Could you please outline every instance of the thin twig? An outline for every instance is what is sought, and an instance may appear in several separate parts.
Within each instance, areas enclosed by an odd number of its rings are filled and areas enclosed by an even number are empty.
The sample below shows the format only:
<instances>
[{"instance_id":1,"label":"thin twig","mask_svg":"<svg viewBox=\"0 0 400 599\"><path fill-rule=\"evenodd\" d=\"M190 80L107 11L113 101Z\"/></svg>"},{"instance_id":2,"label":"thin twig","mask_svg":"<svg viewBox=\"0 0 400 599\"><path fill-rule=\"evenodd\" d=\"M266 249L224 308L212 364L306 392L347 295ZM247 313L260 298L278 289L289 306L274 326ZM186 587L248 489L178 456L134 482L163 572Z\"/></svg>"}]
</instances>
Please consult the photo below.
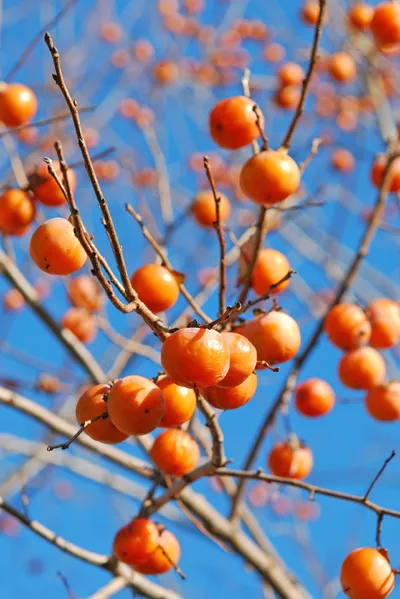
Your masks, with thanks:
<instances>
[{"instance_id":1,"label":"thin twig","mask_svg":"<svg viewBox=\"0 0 400 599\"><path fill-rule=\"evenodd\" d=\"M390 462L396 455L396 453L394 449L391 454L384 462L382 466L370 484L364 497L365 502L367 502L372 491L377 482L384 472L386 468Z\"/></svg>"},{"instance_id":2,"label":"thin twig","mask_svg":"<svg viewBox=\"0 0 400 599\"><path fill-rule=\"evenodd\" d=\"M80 427L75 434L70 437L67 441L60 444L52 445L48 445L47 450L50 451L57 449L67 450L74 441L79 438L79 437L85 430L89 425L98 421L104 419L108 418L108 413L107 411L93 418L82 423Z\"/></svg>"},{"instance_id":3,"label":"thin twig","mask_svg":"<svg viewBox=\"0 0 400 599\"><path fill-rule=\"evenodd\" d=\"M299 169L301 174L303 174L307 167L318 152L320 147L323 142L324 141L320 138L315 138L312 142L311 149L309 154L304 161L300 164Z\"/></svg>"},{"instance_id":4,"label":"thin twig","mask_svg":"<svg viewBox=\"0 0 400 599\"><path fill-rule=\"evenodd\" d=\"M205 418L207 427L209 428L212 440L212 449L211 464L217 467L223 465L226 461L223 444L224 438L222 430L217 419L216 413L208 403L201 397L200 393L196 389L197 405L199 410Z\"/></svg>"},{"instance_id":5,"label":"thin twig","mask_svg":"<svg viewBox=\"0 0 400 599\"><path fill-rule=\"evenodd\" d=\"M23 130L35 127L40 127L48 125L62 121L70 118L70 113L67 113L45 119L30 122L16 127L5 129L0 132L0 138L8 134L14 134L18 133ZM80 108L80 112L90 112L95 110L97 108L94 106L89 106Z\"/></svg>"}]
</instances>

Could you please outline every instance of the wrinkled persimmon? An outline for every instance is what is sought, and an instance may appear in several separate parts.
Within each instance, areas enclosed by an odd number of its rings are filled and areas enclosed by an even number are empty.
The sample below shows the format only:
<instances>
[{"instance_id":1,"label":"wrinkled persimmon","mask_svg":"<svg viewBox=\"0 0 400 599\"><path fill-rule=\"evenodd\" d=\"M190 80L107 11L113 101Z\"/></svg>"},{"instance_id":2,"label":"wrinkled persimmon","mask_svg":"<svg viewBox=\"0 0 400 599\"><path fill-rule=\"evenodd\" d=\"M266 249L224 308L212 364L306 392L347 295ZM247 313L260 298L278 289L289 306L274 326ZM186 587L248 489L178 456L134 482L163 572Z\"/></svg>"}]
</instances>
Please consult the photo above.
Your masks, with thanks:
<instances>
[{"instance_id":1,"label":"wrinkled persimmon","mask_svg":"<svg viewBox=\"0 0 400 599\"><path fill-rule=\"evenodd\" d=\"M301 342L300 331L296 321L289 315L279 311L274 310L266 314L263 314L250 321L245 324L244 331L245 336L252 342L257 351L257 356L259 361L265 361L271 364L281 364L293 358L299 350Z\"/></svg>"},{"instance_id":2,"label":"wrinkled persimmon","mask_svg":"<svg viewBox=\"0 0 400 599\"><path fill-rule=\"evenodd\" d=\"M372 329L370 341L369 342L372 347L379 349L386 349L394 347L400 341L400 307L398 303L386 298L378 298L369 304L366 310L366 314L371 324Z\"/></svg>"},{"instance_id":3,"label":"wrinkled persimmon","mask_svg":"<svg viewBox=\"0 0 400 599\"><path fill-rule=\"evenodd\" d=\"M244 336L236 332L224 332L222 335L228 348L230 357L230 364L229 369L225 377L218 384L219 387L228 388L235 387L245 381L255 369L257 360L257 353L255 348L251 342Z\"/></svg>"},{"instance_id":4,"label":"wrinkled persimmon","mask_svg":"<svg viewBox=\"0 0 400 599\"><path fill-rule=\"evenodd\" d=\"M204 328L191 327L181 329L171 334L163 343L161 354L161 362L165 371L176 384L188 387L208 387L220 383L228 373L230 362L229 349L222 335L217 331Z\"/></svg>"},{"instance_id":5,"label":"wrinkled persimmon","mask_svg":"<svg viewBox=\"0 0 400 599\"><path fill-rule=\"evenodd\" d=\"M143 435L151 432L160 425L162 419L165 413L165 400L162 392L157 385L148 379L141 376L131 375L114 382L108 395L108 410L111 421L119 430L128 435Z\"/></svg>"},{"instance_id":6,"label":"wrinkled persimmon","mask_svg":"<svg viewBox=\"0 0 400 599\"><path fill-rule=\"evenodd\" d=\"M324 380L316 378L311 378L297 385L295 392L295 405L298 411L303 415L310 417L319 417L331 411L335 402L335 395L331 386Z\"/></svg>"},{"instance_id":7,"label":"wrinkled persimmon","mask_svg":"<svg viewBox=\"0 0 400 599\"><path fill-rule=\"evenodd\" d=\"M382 383L385 377L386 371L385 363L381 355L373 347L365 346L348 352L340 359L338 370L339 378L344 385L352 389L362 389L367 390Z\"/></svg>"},{"instance_id":8,"label":"wrinkled persimmon","mask_svg":"<svg viewBox=\"0 0 400 599\"><path fill-rule=\"evenodd\" d=\"M389 596L393 589L395 584L394 574L387 558L383 553L374 548L363 547L352 551L345 559L342 565L340 575L340 580L343 591L350 599L384 599Z\"/></svg>"},{"instance_id":9,"label":"wrinkled persimmon","mask_svg":"<svg viewBox=\"0 0 400 599\"><path fill-rule=\"evenodd\" d=\"M391 382L381 384L368 390L368 392L365 398L365 405L368 412L375 420L382 421L395 421L400 419L400 383L397 381L389 381Z\"/></svg>"},{"instance_id":10,"label":"wrinkled persimmon","mask_svg":"<svg viewBox=\"0 0 400 599\"><path fill-rule=\"evenodd\" d=\"M195 468L200 458L200 451L197 443L189 434L184 431L175 428L171 428L164 431L157 437L150 450L149 456L160 471L173 476L183 476Z\"/></svg>"},{"instance_id":11,"label":"wrinkled persimmon","mask_svg":"<svg viewBox=\"0 0 400 599\"><path fill-rule=\"evenodd\" d=\"M330 309L326 317L324 325L324 330L330 340L333 344L341 349L346 350L354 349L364 344L368 343L371 335L371 326L365 313L360 307L354 304L348 304L345 303L336 305Z\"/></svg>"},{"instance_id":12,"label":"wrinkled persimmon","mask_svg":"<svg viewBox=\"0 0 400 599\"><path fill-rule=\"evenodd\" d=\"M297 439L294 442L290 441L276 443L272 449L268 457L268 465L271 472L276 476L298 479L303 479L307 477L311 471L313 466L313 456L311 450L299 443Z\"/></svg>"},{"instance_id":13,"label":"wrinkled persimmon","mask_svg":"<svg viewBox=\"0 0 400 599\"><path fill-rule=\"evenodd\" d=\"M224 410L230 410L239 408L249 402L255 394L257 387L257 374L251 373L244 381L235 387L227 388L223 388L219 386L213 386L202 390L202 394L214 408Z\"/></svg>"},{"instance_id":14,"label":"wrinkled persimmon","mask_svg":"<svg viewBox=\"0 0 400 599\"><path fill-rule=\"evenodd\" d=\"M127 564L134 566L146 562L154 551L159 547L160 535L157 525L145 518L138 518L133 520L127 525L121 528L117 533L114 539L113 546L113 552L117 559Z\"/></svg>"},{"instance_id":15,"label":"wrinkled persimmon","mask_svg":"<svg viewBox=\"0 0 400 599\"><path fill-rule=\"evenodd\" d=\"M102 289L97 281L93 276L85 275L80 275L68 281L67 286L67 291L69 299L74 306L85 309L90 312L96 312L100 310L104 304L104 296Z\"/></svg>"},{"instance_id":16,"label":"wrinkled persimmon","mask_svg":"<svg viewBox=\"0 0 400 599\"><path fill-rule=\"evenodd\" d=\"M217 216L216 211L216 205L213 193L209 190L204 190L197 193L192 204L192 213L197 223L201 226L211 228L216 221ZM218 192L218 197L220 198L219 209L220 222L223 223L229 218L231 211L231 206L230 201L225 194Z\"/></svg>"},{"instance_id":17,"label":"wrinkled persimmon","mask_svg":"<svg viewBox=\"0 0 400 599\"><path fill-rule=\"evenodd\" d=\"M131 283L133 288L137 293L141 301L152 311L158 313L169 309L175 304L179 296L179 285L173 273L163 266L158 264L148 264L142 266L134 272L131 278Z\"/></svg>"},{"instance_id":18,"label":"wrinkled persimmon","mask_svg":"<svg viewBox=\"0 0 400 599\"><path fill-rule=\"evenodd\" d=\"M251 157L244 165L240 174L240 186L244 194L256 203L267 207L274 204L282 201L297 191L300 183L300 171L295 161L283 150L265 150Z\"/></svg>"},{"instance_id":19,"label":"wrinkled persimmon","mask_svg":"<svg viewBox=\"0 0 400 599\"><path fill-rule=\"evenodd\" d=\"M66 203L66 199L53 177L49 174L47 165L43 163L29 176L30 186L36 199L45 206L53 207L62 205ZM67 172L69 185L72 193L74 193L76 188L76 176L74 170L69 168ZM53 166L55 172L59 177L62 182L63 180L60 167L58 162L54 161Z\"/></svg>"},{"instance_id":20,"label":"wrinkled persimmon","mask_svg":"<svg viewBox=\"0 0 400 599\"><path fill-rule=\"evenodd\" d=\"M259 251L252 273L252 287L258 295L263 295L267 293L272 285L277 283L287 275L290 270L290 265L286 257L280 252L271 248L264 248ZM278 286L271 290L271 294L276 294L282 292L288 287L290 280L288 279Z\"/></svg>"},{"instance_id":21,"label":"wrinkled persimmon","mask_svg":"<svg viewBox=\"0 0 400 599\"><path fill-rule=\"evenodd\" d=\"M156 384L162 392L165 400L165 414L161 421L160 427L174 427L179 426L190 420L196 408L196 395L193 389L176 385L169 376L164 376L157 380Z\"/></svg>"},{"instance_id":22,"label":"wrinkled persimmon","mask_svg":"<svg viewBox=\"0 0 400 599\"><path fill-rule=\"evenodd\" d=\"M108 412L106 398L111 386L107 384L101 384L90 387L84 391L78 400L75 413L77 422L80 426L85 422ZM119 443L125 440L128 436L117 429L107 416L106 418L101 418L85 427L84 433L94 440L109 444Z\"/></svg>"},{"instance_id":23,"label":"wrinkled persimmon","mask_svg":"<svg viewBox=\"0 0 400 599\"><path fill-rule=\"evenodd\" d=\"M145 562L135 565L134 569L141 574L150 575L157 575L165 573L172 569L178 562L180 557L180 546L176 537L169 530L163 530L160 535L157 549L151 553Z\"/></svg>"},{"instance_id":24,"label":"wrinkled persimmon","mask_svg":"<svg viewBox=\"0 0 400 599\"><path fill-rule=\"evenodd\" d=\"M93 315L83 308L71 307L64 315L61 321L62 327L69 330L83 343L89 343L93 341L97 332L97 324Z\"/></svg>"},{"instance_id":25,"label":"wrinkled persimmon","mask_svg":"<svg viewBox=\"0 0 400 599\"><path fill-rule=\"evenodd\" d=\"M0 85L0 120L5 126L10 128L17 127L30 123L36 114L37 110L37 98L30 88L22 84L17 83L5 84L3 81Z\"/></svg>"},{"instance_id":26,"label":"wrinkled persimmon","mask_svg":"<svg viewBox=\"0 0 400 599\"><path fill-rule=\"evenodd\" d=\"M221 147L226 149L235 150L248 145L259 137L259 129L256 123L257 117L254 111L255 104L253 100L244 96L234 96L222 100L215 105L211 111L209 117L209 127L211 136L215 143ZM264 119L260 110L260 127L263 128L264 124Z\"/></svg>"},{"instance_id":27,"label":"wrinkled persimmon","mask_svg":"<svg viewBox=\"0 0 400 599\"><path fill-rule=\"evenodd\" d=\"M30 255L32 259L39 268L48 274L59 275L66 275L74 273L82 267L86 261L87 256L83 248L75 234L73 226L67 219L57 217L46 221L37 228L33 234L30 243Z\"/></svg>"},{"instance_id":28,"label":"wrinkled persimmon","mask_svg":"<svg viewBox=\"0 0 400 599\"><path fill-rule=\"evenodd\" d=\"M19 189L7 189L0 197L0 232L6 235L17 236L23 235L27 232L35 217L36 211L34 203L29 194Z\"/></svg>"}]
</instances>

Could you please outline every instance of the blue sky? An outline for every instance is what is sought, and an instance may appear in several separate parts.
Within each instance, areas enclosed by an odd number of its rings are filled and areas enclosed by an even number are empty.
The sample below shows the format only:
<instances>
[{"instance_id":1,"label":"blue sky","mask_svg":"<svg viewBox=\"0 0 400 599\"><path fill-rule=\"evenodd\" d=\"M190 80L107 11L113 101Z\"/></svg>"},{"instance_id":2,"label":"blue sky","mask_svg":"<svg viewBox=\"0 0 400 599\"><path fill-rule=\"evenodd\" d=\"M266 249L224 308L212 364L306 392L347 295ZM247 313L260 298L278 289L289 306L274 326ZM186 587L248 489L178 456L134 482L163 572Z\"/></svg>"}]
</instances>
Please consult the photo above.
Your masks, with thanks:
<instances>
[{"instance_id":1,"label":"blue sky","mask_svg":"<svg viewBox=\"0 0 400 599\"><path fill-rule=\"evenodd\" d=\"M202 57L198 44L187 38L175 39L162 28L155 0L119 0L115 2L80 2L51 33L65 60L65 71L80 105L98 105L94 113L83 118L85 127L98 126L101 138L97 151L116 145L118 158L131 158L136 168L153 167L153 160L140 131L117 114L120 100L128 96L155 109L157 136L168 165L175 218L185 210L202 181L187 168L190 154L216 152L226 160L239 163L249 155L249 148L233 155L218 149L207 134L207 115L215 100L241 92L237 70L232 86L209 89L182 78L164 91L155 86L149 72L134 69L126 76L109 65L114 49L128 46L142 36L154 43L157 58ZM313 328L316 316L309 313L317 293L334 287L339 270L347 267L365 227L362 212L372 206L377 196L368 176L374 154L384 149L373 117L363 116L355 132L340 132L332 120L316 120L314 100L310 101L290 152L299 162L307 156L313 138L324 133L331 135L334 147L347 147L353 152L358 166L352 174L337 176L330 165L331 146L323 147L302 178L307 198L312 199L323 184L325 205L287 214L282 229L269 235L267 244L284 252L299 276L280 299L281 305L299 321L304 345ZM392 449L398 449L398 424L377 424L366 414L360 393L347 391L338 381L336 371L340 353L323 338L302 372L301 381L313 375L327 380L346 403L338 403L332 413L318 420L308 420L292 411L292 428L311 446L316 463L309 482L361 495ZM258 519L287 563L314 597L322 597L321 585L337 577L345 553L360 545L374 545L376 517L357 505L317 497L320 517L307 523L290 514L279 518L269 504L254 509ZM109 552L115 530L136 513L138 502L66 469L49 466L28 482L29 514L71 541L103 554ZM67 597L56 571L62 571L77 598L86 598L109 579L104 572L66 556L24 529L15 536L0 533L0 598L50 599ZM181 514L178 521L167 524L178 535L182 550L181 566L188 579L182 583L173 572L159 580L188 599L262 597L260 582L240 561L197 533ZM271 39L286 46L286 59L299 61L306 68L303 51L311 45L312 31L298 20L301 1L292 0L283 7L279 2L207 0L201 22L215 25L223 32L231 19L243 17L263 19L271 33ZM1 341L66 372L65 382L77 389L86 381L84 374L27 308L16 316L1 314ZM162 231L157 191L152 188L141 193L131 186L128 173L123 170L118 180L103 187L115 220L130 272L154 256L141 237L137 226L126 217L124 202L130 202L141 209L147 205ZM260 375L257 396L241 410L221 415L227 457L239 468L264 415L283 381L290 364L274 374L267 371ZM355 282L353 298L365 306L371 299L384 295L398 300L398 238L381 230L376 237L366 262ZM1 68L4 75L33 36L63 4L59 2L5 2L3 8ZM200 231L189 218L172 238L169 256L176 269L186 274L188 288L195 293L200 287L196 271L216 264L218 250L214 231ZM262 45L252 42L246 45L251 57L250 68L255 79L259 78L266 87L253 95L266 116L266 132L273 148L280 144L291 116L277 111L272 102L276 67L262 60ZM16 79L31 86L38 93L40 119L66 108L51 78L52 64L44 43L39 43ZM52 410L69 395L53 400L31 389L38 371L18 362L0 346L0 378L18 378L26 383L24 393ZM109 256L94 197L83 169L79 168L77 196L87 229L94 233L100 248ZM31 440L45 440L47 430L16 412L0 406L0 440L6 434ZM398 505L399 462L395 457L374 491L373 500L394 510ZM398 542L400 522L386 517L383 526L383 543L389 550L395 568L400 566ZM107 371L119 350L100 332L90 348ZM57 279L44 305L59 320L68 306L64 284ZM18 265L32 283L42 276L26 256L30 234L14 243ZM98 36L100 23L108 19L120 21L125 34L117 46L106 45ZM123 316L109 305L106 312L114 328L127 337L140 323L135 315ZM0 486L27 458L1 449ZM322 48L328 52L342 47L346 36L332 25L323 35ZM154 376L158 367L146 359L134 358L124 373ZM223 497L211 489L209 481L200 481L194 487L225 512L230 507ZM138 482L134 477L72 445L69 455L93 460L107 470ZM254 206L236 204L229 226L239 235L244 230L239 221L244 210L255 213ZM38 161L52 150L33 150L17 142L24 164ZM257 466L263 466L272 441L285 432L280 420L262 449ZM396 377L397 353L385 352L389 378ZM228 270L228 301L235 300L235 267ZM294 504L308 496L279 488L280 496L291 499ZM3 176L9 176L9 157L1 146L0 165ZM71 162L80 158L74 137L65 150ZM172 323L185 306L182 298L167 316ZM340 93L361 95L360 79ZM214 295L204 307L214 317L217 305ZM20 492L8 495L14 506L21 507ZM132 592L125 590L115 596L127 599ZM55 215L54 208L44 211L46 219ZM150 335L147 341L156 347L158 342ZM64 135L71 135L72 127L67 125ZM392 598L400 598L400 590L393 591ZM8 287L0 280L1 294Z\"/></svg>"}]
</instances>

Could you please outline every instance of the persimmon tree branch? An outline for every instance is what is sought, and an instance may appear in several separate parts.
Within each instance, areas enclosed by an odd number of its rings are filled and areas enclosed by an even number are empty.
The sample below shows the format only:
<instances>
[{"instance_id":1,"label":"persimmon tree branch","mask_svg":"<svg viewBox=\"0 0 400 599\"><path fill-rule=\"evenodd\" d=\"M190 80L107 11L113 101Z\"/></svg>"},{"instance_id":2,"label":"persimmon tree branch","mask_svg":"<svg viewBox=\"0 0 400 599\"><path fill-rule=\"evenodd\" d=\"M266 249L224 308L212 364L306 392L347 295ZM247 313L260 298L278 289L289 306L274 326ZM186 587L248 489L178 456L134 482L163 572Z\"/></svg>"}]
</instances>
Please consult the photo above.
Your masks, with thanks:
<instances>
[{"instance_id":1,"label":"persimmon tree branch","mask_svg":"<svg viewBox=\"0 0 400 599\"><path fill-rule=\"evenodd\" d=\"M317 324L312 335L303 351L295 357L292 370L288 376L275 402L266 415L249 451L244 464L244 470L249 470L256 459L265 437L283 406L287 405L297 382L299 372L317 346L324 327L326 316L333 307L340 302L354 280L363 260L367 254L375 233L379 226L386 202L391 179L391 165L398 155L392 144L387 153L387 164L383 175L382 182L370 221L367 225L354 258L337 290L333 299L327 307L324 314ZM231 519L236 520L238 507L244 492L246 479L242 478L239 482L236 495L232 503L231 514Z\"/></svg>"},{"instance_id":2,"label":"persimmon tree branch","mask_svg":"<svg viewBox=\"0 0 400 599\"><path fill-rule=\"evenodd\" d=\"M313 43L310 58L309 64L305 79L303 82L301 94L298 106L289 127L282 145L285 148L289 149L296 128L302 116L310 85L315 66L317 61L319 45L326 11L327 0L319 0L320 10L317 23L316 24Z\"/></svg>"}]
</instances>

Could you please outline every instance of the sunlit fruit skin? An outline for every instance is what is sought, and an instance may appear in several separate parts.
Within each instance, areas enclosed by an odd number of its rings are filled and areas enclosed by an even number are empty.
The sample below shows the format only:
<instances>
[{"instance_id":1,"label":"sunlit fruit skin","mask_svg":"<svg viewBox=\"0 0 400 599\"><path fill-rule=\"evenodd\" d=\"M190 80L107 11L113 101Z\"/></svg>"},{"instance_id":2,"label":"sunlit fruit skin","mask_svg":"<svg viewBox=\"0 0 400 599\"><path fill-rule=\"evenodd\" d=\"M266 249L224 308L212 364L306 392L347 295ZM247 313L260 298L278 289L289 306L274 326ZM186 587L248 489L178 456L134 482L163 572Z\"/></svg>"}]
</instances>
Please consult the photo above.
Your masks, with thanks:
<instances>
[{"instance_id":1,"label":"sunlit fruit skin","mask_svg":"<svg viewBox=\"0 0 400 599\"><path fill-rule=\"evenodd\" d=\"M265 248L260 250L252 274L252 287L258 295L263 295L268 292L271 285L275 284L285 276L290 271L290 265L286 257L280 252L271 248ZM288 286L290 281L288 279L270 292L275 295L285 290Z\"/></svg>"},{"instance_id":2,"label":"sunlit fruit skin","mask_svg":"<svg viewBox=\"0 0 400 599\"><path fill-rule=\"evenodd\" d=\"M271 472L276 476L298 479L305 479L310 473L313 466L313 458L312 453L309 448L301 446L295 446L288 442L278 442L272 449L268 457L268 466Z\"/></svg>"},{"instance_id":3,"label":"sunlit fruit skin","mask_svg":"<svg viewBox=\"0 0 400 599\"><path fill-rule=\"evenodd\" d=\"M353 171L355 166L355 161L353 155L347 150L343 148L337 148L333 153L331 158L332 164L336 170L343 172L348 173Z\"/></svg>"},{"instance_id":4,"label":"sunlit fruit skin","mask_svg":"<svg viewBox=\"0 0 400 599\"><path fill-rule=\"evenodd\" d=\"M386 157L382 155L378 155L373 164L371 172L371 179L375 187L379 188L382 186L383 178L385 172L387 161ZM391 165L389 175L391 180L390 183L389 191L395 193L400 192L400 157L394 159ZM400 4L399 7L400 10Z\"/></svg>"},{"instance_id":5,"label":"sunlit fruit skin","mask_svg":"<svg viewBox=\"0 0 400 599\"><path fill-rule=\"evenodd\" d=\"M138 294L140 300L152 311L157 313L162 312L172 307L178 299L179 295L179 285L176 279L172 273L162 265L154 264L148 264L142 266L134 272L131 278L131 285Z\"/></svg>"},{"instance_id":6,"label":"sunlit fruit skin","mask_svg":"<svg viewBox=\"0 0 400 599\"><path fill-rule=\"evenodd\" d=\"M369 319L372 328L371 337L369 342L371 346L377 349L388 349L394 347L399 342L400 336L400 307L398 303L386 298L378 298L369 304L366 310L366 314Z\"/></svg>"},{"instance_id":7,"label":"sunlit fruit skin","mask_svg":"<svg viewBox=\"0 0 400 599\"><path fill-rule=\"evenodd\" d=\"M43 271L49 274L56 275L66 275L74 273L82 267L86 261L87 257L86 253L75 235L73 226L67 219L57 217L44 222L38 227L33 234L30 243L30 256L37 266Z\"/></svg>"},{"instance_id":8,"label":"sunlit fruit skin","mask_svg":"<svg viewBox=\"0 0 400 599\"><path fill-rule=\"evenodd\" d=\"M368 343L371 335L371 326L364 311L358 306L354 304L347 304L343 303L335 306L330 310L325 320L324 326L324 330L331 342L337 347L346 351L357 348L364 344Z\"/></svg>"},{"instance_id":9,"label":"sunlit fruit skin","mask_svg":"<svg viewBox=\"0 0 400 599\"><path fill-rule=\"evenodd\" d=\"M299 328L295 320L290 316L280 311L273 311L259 316L253 320L246 323L244 330L245 336L252 342L256 349L258 360L267 362L270 364L281 364L293 358L297 353L300 347L301 341L301 337Z\"/></svg>"},{"instance_id":10,"label":"sunlit fruit skin","mask_svg":"<svg viewBox=\"0 0 400 599\"><path fill-rule=\"evenodd\" d=\"M160 471L173 476L183 476L192 470L196 467L200 457L200 450L195 440L186 432L176 428L172 428L164 431L157 437L149 453L149 456Z\"/></svg>"},{"instance_id":11,"label":"sunlit fruit skin","mask_svg":"<svg viewBox=\"0 0 400 599\"><path fill-rule=\"evenodd\" d=\"M392 382L382 384L372 388L368 392L365 398L365 406L369 414L376 420L384 422L392 422L400 419L400 381L390 381Z\"/></svg>"},{"instance_id":12,"label":"sunlit fruit skin","mask_svg":"<svg viewBox=\"0 0 400 599\"><path fill-rule=\"evenodd\" d=\"M113 554L121 561L132 566L135 566L146 561L154 551L158 548L160 539L160 534L156 525L148 519L142 518L137 518L119 530L114 538L113 547Z\"/></svg>"},{"instance_id":13,"label":"sunlit fruit skin","mask_svg":"<svg viewBox=\"0 0 400 599\"><path fill-rule=\"evenodd\" d=\"M6 235L19 236L24 235L28 230L35 217L36 211L34 203L31 197L25 192L19 189L7 189L0 197L0 232Z\"/></svg>"},{"instance_id":14,"label":"sunlit fruit skin","mask_svg":"<svg viewBox=\"0 0 400 599\"><path fill-rule=\"evenodd\" d=\"M228 372L222 381L217 386L225 388L235 387L245 381L255 369L257 360L257 353L255 348L251 342L244 336L236 332L224 332L222 335L228 347L230 356L230 364Z\"/></svg>"},{"instance_id":15,"label":"sunlit fruit skin","mask_svg":"<svg viewBox=\"0 0 400 599\"><path fill-rule=\"evenodd\" d=\"M331 386L324 380L316 378L311 378L297 385L295 392L295 404L298 411L305 416L312 417L318 417L328 413L333 409L335 401L335 395Z\"/></svg>"},{"instance_id":16,"label":"sunlit fruit skin","mask_svg":"<svg viewBox=\"0 0 400 599\"><path fill-rule=\"evenodd\" d=\"M365 31L369 29L371 24L372 19L374 15L374 8L367 4L363 2L357 2L351 6L348 14L350 23L352 27L358 31Z\"/></svg>"},{"instance_id":17,"label":"sunlit fruit skin","mask_svg":"<svg viewBox=\"0 0 400 599\"><path fill-rule=\"evenodd\" d=\"M100 310L104 304L104 296L102 289L97 281L93 276L85 275L80 275L68 281L67 288L68 296L72 304L76 307L83 308L90 312L96 312Z\"/></svg>"},{"instance_id":18,"label":"sunlit fruit skin","mask_svg":"<svg viewBox=\"0 0 400 599\"><path fill-rule=\"evenodd\" d=\"M108 396L108 408L109 416L113 424L122 432L128 435L143 435L151 432L160 425L162 419L165 413L165 400L162 391L151 381L141 376L134 375L123 378L115 382L112 386Z\"/></svg>"},{"instance_id":19,"label":"sunlit fruit skin","mask_svg":"<svg viewBox=\"0 0 400 599\"><path fill-rule=\"evenodd\" d=\"M378 47L388 47L400 44L400 5L390 1L383 2L376 6L373 17L371 21L370 27L376 43Z\"/></svg>"},{"instance_id":20,"label":"sunlit fruit skin","mask_svg":"<svg viewBox=\"0 0 400 599\"><path fill-rule=\"evenodd\" d=\"M71 307L64 315L61 322L62 326L70 331L83 343L89 343L93 341L97 332L97 326L96 321L92 315L82 308Z\"/></svg>"},{"instance_id":21,"label":"sunlit fruit skin","mask_svg":"<svg viewBox=\"0 0 400 599\"><path fill-rule=\"evenodd\" d=\"M66 198L53 178L48 171L47 165L42 163L30 177L30 185L36 199L42 204L49 207L54 207L62 205L66 203ZM74 194L76 189L76 176L74 170L70 168L68 170L68 180L72 194ZM53 166L54 170L61 180L63 180L60 168L58 162L54 161Z\"/></svg>"},{"instance_id":22,"label":"sunlit fruit skin","mask_svg":"<svg viewBox=\"0 0 400 599\"><path fill-rule=\"evenodd\" d=\"M209 124L210 134L215 143L221 147L226 149L235 150L246 146L259 137L259 129L256 123L257 119L254 109L256 105L252 100L244 96L234 96L222 100L215 105L211 111L209 117ZM264 117L259 109L260 119L260 127L264 128Z\"/></svg>"},{"instance_id":23,"label":"sunlit fruit skin","mask_svg":"<svg viewBox=\"0 0 400 599\"><path fill-rule=\"evenodd\" d=\"M343 52L338 52L332 56L329 62L329 72L331 76L336 82L341 83L349 83L355 80L357 76L357 67L355 62L351 55L347 53Z\"/></svg>"},{"instance_id":24,"label":"sunlit fruit skin","mask_svg":"<svg viewBox=\"0 0 400 599\"><path fill-rule=\"evenodd\" d=\"M159 540L159 546L148 558L144 563L135 565L135 570L141 574L150 575L158 575L166 573L170 570L179 562L180 554L180 546L178 540L172 533L167 530L161 532Z\"/></svg>"},{"instance_id":25,"label":"sunlit fruit skin","mask_svg":"<svg viewBox=\"0 0 400 599\"><path fill-rule=\"evenodd\" d=\"M202 390L202 394L205 398L214 408L224 410L233 410L241 407L250 401L253 397L257 389L257 374L251 373L244 381L235 387L225 388L218 386L213 386Z\"/></svg>"},{"instance_id":26,"label":"sunlit fruit skin","mask_svg":"<svg viewBox=\"0 0 400 599\"><path fill-rule=\"evenodd\" d=\"M265 150L251 157L244 165L240 174L240 186L244 194L256 203L267 207L273 205L282 201L297 191L300 183L300 171L295 161L284 150Z\"/></svg>"},{"instance_id":27,"label":"sunlit fruit skin","mask_svg":"<svg viewBox=\"0 0 400 599\"><path fill-rule=\"evenodd\" d=\"M229 349L223 337L218 331L194 327L181 329L171 334L163 343L161 354L161 362L165 371L176 384L191 388L196 387L208 387L220 383L228 373L230 362Z\"/></svg>"},{"instance_id":28,"label":"sunlit fruit skin","mask_svg":"<svg viewBox=\"0 0 400 599\"><path fill-rule=\"evenodd\" d=\"M160 425L167 428L179 426L190 420L196 408L196 395L193 389L181 386L175 384L169 376L163 376L156 383L162 392L164 396L166 408L165 413Z\"/></svg>"},{"instance_id":29,"label":"sunlit fruit skin","mask_svg":"<svg viewBox=\"0 0 400 599\"><path fill-rule=\"evenodd\" d=\"M0 120L5 126L10 128L24 125L32 121L37 111L37 100L35 95L30 88L22 84L17 83L7 84L1 83L0 88Z\"/></svg>"},{"instance_id":30,"label":"sunlit fruit skin","mask_svg":"<svg viewBox=\"0 0 400 599\"><path fill-rule=\"evenodd\" d=\"M111 386L107 384L99 384L91 387L84 392L78 400L76 407L76 420L79 425L98 416L107 412L107 405L106 398ZM112 423L108 417L89 424L85 429L84 433L94 440L109 444L115 444L123 441L129 436L119 431Z\"/></svg>"},{"instance_id":31,"label":"sunlit fruit skin","mask_svg":"<svg viewBox=\"0 0 400 599\"><path fill-rule=\"evenodd\" d=\"M351 351L345 354L341 359L339 363L338 373L341 381L344 385L352 389L362 389L367 390L382 383L385 377L386 371L385 363L381 355L373 348L366 346Z\"/></svg>"},{"instance_id":32,"label":"sunlit fruit skin","mask_svg":"<svg viewBox=\"0 0 400 599\"><path fill-rule=\"evenodd\" d=\"M282 86L297 85L301 85L305 77L305 73L301 66L296 63L292 62L288 62L280 66L278 73L278 77Z\"/></svg>"},{"instance_id":33,"label":"sunlit fruit skin","mask_svg":"<svg viewBox=\"0 0 400 599\"><path fill-rule=\"evenodd\" d=\"M192 212L195 219L198 224L203 227L212 228L216 220L216 206L214 197L212 191L208 190L203 190L196 194L192 207ZM228 220L231 212L231 207L230 200L222 193L218 192L218 196L220 199L219 209L220 221L222 223Z\"/></svg>"},{"instance_id":34,"label":"sunlit fruit skin","mask_svg":"<svg viewBox=\"0 0 400 599\"><path fill-rule=\"evenodd\" d=\"M384 599L389 596L394 588L395 580L391 567L386 557L374 548L362 547L351 552L345 559L341 567L340 580L343 591L350 599Z\"/></svg>"}]
</instances>

